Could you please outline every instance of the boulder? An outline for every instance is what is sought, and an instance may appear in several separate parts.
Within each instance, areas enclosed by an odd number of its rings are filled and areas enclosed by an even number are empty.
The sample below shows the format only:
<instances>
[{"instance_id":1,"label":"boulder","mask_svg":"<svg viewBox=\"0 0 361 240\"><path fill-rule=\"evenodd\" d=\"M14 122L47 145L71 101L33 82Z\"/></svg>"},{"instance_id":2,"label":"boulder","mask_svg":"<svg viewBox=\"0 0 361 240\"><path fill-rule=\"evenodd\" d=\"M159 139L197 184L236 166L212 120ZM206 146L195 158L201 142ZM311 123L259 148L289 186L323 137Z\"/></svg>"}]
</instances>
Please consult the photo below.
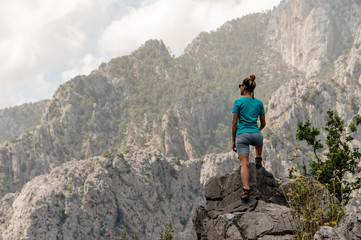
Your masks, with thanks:
<instances>
[{"instance_id":1,"label":"boulder","mask_svg":"<svg viewBox=\"0 0 361 240\"><path fill-rule=\"evenodd\" d=\"M271 173L262 168L257 170L254 163L250 163L250 177L251 195L248 201L241 200L240 197L242 191L241 168L231 173L224 176L211 178L205 186L206 207L200 206L193 212L193 222L198 239L244 239L242 238L251 239L255 238L262 239L292 239L292 227L290 224L291 215L289 210L285 205L269 202L278 187L277 182Z\"/></svg>"}]
</instances>

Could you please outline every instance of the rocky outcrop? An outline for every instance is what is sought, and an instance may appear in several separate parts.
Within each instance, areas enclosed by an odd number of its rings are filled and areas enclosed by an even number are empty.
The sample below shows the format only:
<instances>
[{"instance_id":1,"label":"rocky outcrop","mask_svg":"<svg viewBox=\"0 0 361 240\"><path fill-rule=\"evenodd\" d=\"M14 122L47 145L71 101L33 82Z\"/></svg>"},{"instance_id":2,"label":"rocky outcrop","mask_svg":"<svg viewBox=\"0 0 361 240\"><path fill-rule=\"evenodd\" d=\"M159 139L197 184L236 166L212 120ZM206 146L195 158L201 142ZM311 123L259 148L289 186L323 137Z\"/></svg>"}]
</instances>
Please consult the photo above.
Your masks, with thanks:
<instances>
[{"instance_id":1,"label":"rocky outcrop","mask_svg":"<svg viewBox=\"0 0 361 240\"><path fill-rule=\"evenodd\" d=\"M193 221L198 239L210 239L208 240L230 239L292 239L292 228L289 220L291 217L289 209L283 205L270 203L271 199L276 191L278 184L271 173L266 171L264 168L256 169L255 164L250 163L250 176L251 196L249 201L244 201L240 199L242 188L242 184L240 172L240 168L234 172L224 176L211 178L205 185L205 195L207 202L206 207L200 206L196 209L193 215Z\"/></svg>"},{"instance_id":2,"label":"rocky outcrop","mask_svg":"<svg viewBox=\"0 0 361 240\"><path fill-rule=\"evenodd\" d=\"M254 163L250 163L250 177L251 195L249 201L241 201L240 196L242 187L242 183L240 173L240 168L233 172L223 176L211 178L204 186L205 190L206 206L198 206L193 213L193 222L196 234L198 239L218 240L223 239L251 239L274 240L292 240L296 225L287 204L287 197L285 193L294 187L297 180L293 180L277 182L271 173L262 168L257 170ZM319 231L314 235L314 239L321 240L329 239L334 240L339 239L343 240L348 239L356 240L361 238L361 225L359 220L361 217L360 196L349 201L345 208L345 215L335 228L325 226L321 227ZM324 198L326 190L319 190L320 198L319 207L323 208L331 202L339 202L336 198ZM307 180L312 182L312 179Z\"/></svg>"},{"instance_id":3,"label":"rocky outcrop","mask_svg":"<svg viewBox=\"0 0 361 240\"><path fill-rule=\"evenodd\" d=\"M21 192L8 194L3 197L0 203L0 231L2 239L120 239L128 229L128 233L135 233L135 239L157 239L166 221L171 224L175 230L175 239L194 239L195 235L192 227L191 214L195 206L204 202L202 182L208 181L210 177L224 175L227 171L231 172L239 166L232 153L217 155L208 155L202 160L183 161L172 158L165 158L158 154L145 151L138 151L121 156L121 154L102 157L96 157L86 160L72 161L55 168L48 174L36 177L25 185Z\"/></svg>"}]
</instances>

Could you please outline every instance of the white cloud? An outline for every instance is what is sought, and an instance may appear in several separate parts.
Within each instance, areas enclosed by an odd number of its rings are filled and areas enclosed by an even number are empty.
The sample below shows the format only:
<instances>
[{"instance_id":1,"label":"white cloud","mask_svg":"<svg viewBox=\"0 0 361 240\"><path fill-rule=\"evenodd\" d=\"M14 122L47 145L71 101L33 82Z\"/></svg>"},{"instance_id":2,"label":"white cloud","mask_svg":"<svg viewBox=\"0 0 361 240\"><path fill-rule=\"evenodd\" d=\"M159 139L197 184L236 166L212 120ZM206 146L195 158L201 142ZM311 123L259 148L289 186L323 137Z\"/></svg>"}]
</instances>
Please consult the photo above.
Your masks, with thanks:
<instances>
[{"instance_id":1,"label":"white cloud","mask_svg":"<svg viewBox=\"0 0 361 240\"><path fill-rule=\"evenodd\" d=\"M76 75L87 69L76 64L83 64L82 59L96 51L97 38L114 17L125 12L121 9L114 11L113 4L119 0L76 0L68 1L46 0L31 1L23 0L1 0L0 5L0 56L2 60L0 67L0 81L2 88L0 88L0 108L38 99L49 98L62 81L62 71L73 71ZM74 71L79 68L79 72Z\"/></svg>"},{"instance_id":2,"label":"white cloud","mask_svg":"<svg viewBox=\"0 0 361 240\"><path fill-rule=\"evenodd\" d=\"M101 53L105 56L113 57L121 55L128 54L147 40L153 38L162 39L171 49L176 55L180 55L188 44L202 31L207 31L214 30L228 20L239 17L252 12L258 12L266 9L270 9L281 0L256 1L252 0L245 0L241 2L230 0L207 0L151 0L144 3L141 8L131 10L129 14L119 19L113 21L105 31L99 42Z\"/></svg>"},{"instance_id":3,"label":"white cloud","mask_svg":"<svg viewBox=\"0 0 361 240\"><path fill-rule=\"evenodd\" d=\"M162 39L176 55L181 54L184 49L199 32L213 30L220 26L226 21L243 15L250 12L256 12L271 8L281 0L145 0L74 0L70 1L44 0L31 1L25 0L0 0L0 61L0 108L50 97L58 85L78 74L87 74L101 63L115 57L128 54L137 48L148 39Z\"/></svg>"}]
</instances>

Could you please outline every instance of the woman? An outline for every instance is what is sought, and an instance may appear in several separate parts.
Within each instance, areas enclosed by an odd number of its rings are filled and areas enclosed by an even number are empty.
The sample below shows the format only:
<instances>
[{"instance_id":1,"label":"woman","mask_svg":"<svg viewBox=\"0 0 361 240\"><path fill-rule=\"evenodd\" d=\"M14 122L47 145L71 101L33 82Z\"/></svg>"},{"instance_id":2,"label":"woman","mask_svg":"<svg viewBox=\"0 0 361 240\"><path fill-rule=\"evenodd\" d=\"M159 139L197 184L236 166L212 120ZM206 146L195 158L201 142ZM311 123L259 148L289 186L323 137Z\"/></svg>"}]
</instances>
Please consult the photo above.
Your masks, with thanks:
<instances>
[{"instance_id":1,"label":"woman","mask_svg":"<svg viewBox=\"0 0 361 240\"><path fill-rule=\"evenodd\" d=\"M256 152L256 167L259 168L262 166L262 160L263 138L261 131L266 125L265 118L265 114L263 102L255 98L254 97L254 90L256 86L255 77L252 73L249 77L243 80L242 84L239 85L240 91L242 98L235 100L232 111L233 115L232 128L232 147L233 151L238 153L238 157L241 164L241 175L243 186L243 192L241 195L241 200L248 200L250 195L249 174L249 145L255 146ZM257 122L259 116L261 124L258 128Z\"/></svg>"}]
</instances>

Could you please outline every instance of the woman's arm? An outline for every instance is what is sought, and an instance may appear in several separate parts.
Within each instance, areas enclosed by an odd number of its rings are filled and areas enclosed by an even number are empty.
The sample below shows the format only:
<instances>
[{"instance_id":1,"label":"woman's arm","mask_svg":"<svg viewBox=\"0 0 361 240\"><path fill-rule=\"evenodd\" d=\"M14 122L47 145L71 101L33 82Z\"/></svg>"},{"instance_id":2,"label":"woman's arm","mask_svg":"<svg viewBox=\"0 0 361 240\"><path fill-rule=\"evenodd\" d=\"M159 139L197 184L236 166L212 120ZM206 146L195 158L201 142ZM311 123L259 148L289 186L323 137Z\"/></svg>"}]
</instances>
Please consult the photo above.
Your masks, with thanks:
<instances>
[{"instance_id":1,"label":"woman's arm","mask_svg":"<svg viewBox=\"0 0 361 240\"><path fill-rule=\"evenodd\" d=\"M238 113L233 113L232 128L232 149L234 152L238 152L236 150L236 145L235 143L237 130L238 122Z\"/></svg>"},{"instance_id":2,"label":"woman's arm","mask_svg":"<svg viewBox=\"0 0 361 240\"><path fill-rule=\"evenodd\" d=\"M259 130L261 130L266 126L265 115L266 114L261 114L260 116L260 120L261 124L259 128Z\"/></svg>"}]
</instances>

